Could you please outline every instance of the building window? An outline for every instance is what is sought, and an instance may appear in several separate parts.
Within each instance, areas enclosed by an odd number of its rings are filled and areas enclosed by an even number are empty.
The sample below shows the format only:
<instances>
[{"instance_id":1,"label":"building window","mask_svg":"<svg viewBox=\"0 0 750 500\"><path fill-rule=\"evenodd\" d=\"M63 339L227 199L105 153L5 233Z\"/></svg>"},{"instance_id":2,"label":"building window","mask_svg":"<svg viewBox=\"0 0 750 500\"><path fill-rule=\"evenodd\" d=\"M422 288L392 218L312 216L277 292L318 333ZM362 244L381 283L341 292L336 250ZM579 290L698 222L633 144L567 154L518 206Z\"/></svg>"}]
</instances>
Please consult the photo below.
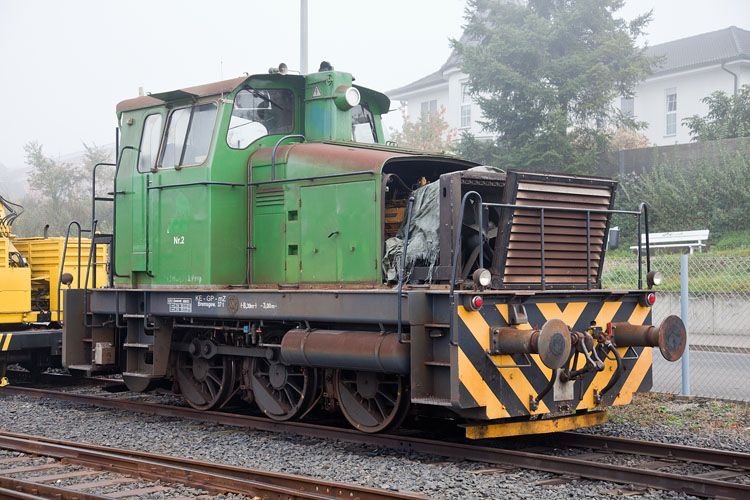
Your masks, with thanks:
<instances>
[{"instance_id":1,"label":"building window","mask_svg":"<svg viewBox=\"0 0 750 500\"><path fill-rule=\"evenodd\" d=\"M634 98L626 98L622 97L621 100L621 111L622 115L628 118L632 118L635 116L634 109Z\"/></svg>"},{"instance_id":2,"label":"building window","mask_svg":"<svg viewBox=\"0 0 750 500\"><path fill-rule=\"evenodd\" d=\"M666 135L671 136L676 135L677 127L677 95L676 88L668 88L666 92L665 102L666 106Z\"/></svg>"},{"instance_id":3,"label":"building window","mask_svg":"<svg viewBox=\"0 0 750 500\"><path fill-rule=\"evenodd\" d=\"M462 82L461 85L460 110L460 128L470 128L472 120L471 117L471 107L472 103L469 91L469 86L467 82Z\"/></svg>"},{"instance_id":4,"label":"building window","mask_svg":"<svg viewBox=\"0 0 750 500\"><path fill-rule=\"evenodd\" d=\"M428 115L437 114L437 100L431 100L429 101L425 101L421 102L421 113L423 116Z\"/></svg>"}]
</instances>

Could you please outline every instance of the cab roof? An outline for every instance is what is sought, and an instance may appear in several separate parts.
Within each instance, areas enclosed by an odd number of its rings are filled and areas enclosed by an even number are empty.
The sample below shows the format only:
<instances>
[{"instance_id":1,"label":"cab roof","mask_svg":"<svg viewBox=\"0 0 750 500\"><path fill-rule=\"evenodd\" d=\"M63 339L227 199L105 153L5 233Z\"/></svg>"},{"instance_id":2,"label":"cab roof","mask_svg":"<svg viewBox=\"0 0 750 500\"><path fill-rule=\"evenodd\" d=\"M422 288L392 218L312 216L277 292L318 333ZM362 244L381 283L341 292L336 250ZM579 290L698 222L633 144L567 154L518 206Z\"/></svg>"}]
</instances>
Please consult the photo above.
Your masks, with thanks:
<instances>
[{"instance_id":1,"label":"cab roof","mask_svg":"<svg viewBox=\"0 0 750 500\"><path fill-rule=\"evenodd\" d=\"M300 75L280 74L272 74L258 74L234 78L206 84L159 93L155 93L124 100L117 104L116 111L118 115L123 112L162 105L169 102L191 98L196 99L216 95L221 95L230 93L248 81L267 82L283 82L304 87L305 77ZM354 84L366 99L376 102L384 114L390 108L390 99L382 93Z\"/></svg>"}]
</instances>

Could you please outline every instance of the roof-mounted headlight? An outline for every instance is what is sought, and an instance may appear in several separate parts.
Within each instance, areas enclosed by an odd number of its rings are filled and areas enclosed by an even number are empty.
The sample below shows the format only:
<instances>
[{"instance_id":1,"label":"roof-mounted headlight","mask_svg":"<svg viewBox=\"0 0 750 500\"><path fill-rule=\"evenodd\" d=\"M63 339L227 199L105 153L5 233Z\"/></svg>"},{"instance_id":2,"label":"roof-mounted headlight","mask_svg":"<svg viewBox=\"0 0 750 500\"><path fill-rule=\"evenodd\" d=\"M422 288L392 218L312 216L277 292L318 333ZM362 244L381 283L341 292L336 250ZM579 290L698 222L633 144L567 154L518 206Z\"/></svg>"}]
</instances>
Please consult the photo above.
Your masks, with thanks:
<instances>
[{"instance_id":1,"label":"roof-mounted headlight","mask_svg":"<svg viewBox=\"0 0 750 500\"><path fill-rule=\"evenodd\" d=\"M336 93L335 102L337 107L343 111L348 110L356 106L360 103L361 97L359 90L354 87L346 87L342 86L336 89Z\"/></svg>"}]
</instances>

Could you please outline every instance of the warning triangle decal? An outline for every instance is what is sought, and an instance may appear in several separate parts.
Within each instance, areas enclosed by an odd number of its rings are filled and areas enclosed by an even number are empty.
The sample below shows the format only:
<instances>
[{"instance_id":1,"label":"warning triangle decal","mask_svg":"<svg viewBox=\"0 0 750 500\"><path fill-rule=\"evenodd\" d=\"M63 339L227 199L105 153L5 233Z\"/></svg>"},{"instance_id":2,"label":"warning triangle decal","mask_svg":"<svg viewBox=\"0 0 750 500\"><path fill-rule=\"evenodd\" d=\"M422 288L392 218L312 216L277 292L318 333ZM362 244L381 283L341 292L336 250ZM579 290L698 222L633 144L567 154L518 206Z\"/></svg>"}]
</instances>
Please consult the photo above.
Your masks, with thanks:
<instances>
[{"instance_id":1,"label":"warning triangle decal","mask_svg":"<svg viewBox=\"0 0 750 500\"><path fill-rule=\"evenodd\" d=\"M313 90L312 97L320 97L321 95L321 93L319 87L316 85Z\"/></svg>"}]
</instances>

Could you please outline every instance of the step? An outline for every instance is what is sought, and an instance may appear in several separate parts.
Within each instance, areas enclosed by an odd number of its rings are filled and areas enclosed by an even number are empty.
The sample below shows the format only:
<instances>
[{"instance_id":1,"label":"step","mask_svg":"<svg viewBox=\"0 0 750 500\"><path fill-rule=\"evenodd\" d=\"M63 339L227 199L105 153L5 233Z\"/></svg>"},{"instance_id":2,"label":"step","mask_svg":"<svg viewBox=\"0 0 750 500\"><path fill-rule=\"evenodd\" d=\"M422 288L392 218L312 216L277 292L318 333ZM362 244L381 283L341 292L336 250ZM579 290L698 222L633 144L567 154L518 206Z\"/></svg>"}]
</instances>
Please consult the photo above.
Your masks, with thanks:
<instances>
[{"instance_id":1,"label":"step","mask_svg":"<svg viewBox=\"0 0 750 500\"><path fill-rule=\"evenodd\" d=\"M123 343L123 347L127 348L142 349L149 349L153 347L153 344L139 343Z\"/></svg>"},{"instance_id":2,"label":"step","mask_svg":"<svg viewBox=\"0 0 750 500\"><path fill-rule=\"evenodd\" d=\"M449 362L437 361L426 361L425 360L424 365L428 366L437 367L446 367L450 368L450 366L451 366Z\"/></svg>"},{"instance_id":3,"label":"step","mask_svg":"<svg viewBox=\"0 0 750 500\"><path fill-rule=\"evenodd\" d=\"M426 398L412 398L410 402L417 404L422 404L436 406L451 407L451 401L447 399L438 398L432 397L428 397Z\"/></svg>"}]
</instances>

